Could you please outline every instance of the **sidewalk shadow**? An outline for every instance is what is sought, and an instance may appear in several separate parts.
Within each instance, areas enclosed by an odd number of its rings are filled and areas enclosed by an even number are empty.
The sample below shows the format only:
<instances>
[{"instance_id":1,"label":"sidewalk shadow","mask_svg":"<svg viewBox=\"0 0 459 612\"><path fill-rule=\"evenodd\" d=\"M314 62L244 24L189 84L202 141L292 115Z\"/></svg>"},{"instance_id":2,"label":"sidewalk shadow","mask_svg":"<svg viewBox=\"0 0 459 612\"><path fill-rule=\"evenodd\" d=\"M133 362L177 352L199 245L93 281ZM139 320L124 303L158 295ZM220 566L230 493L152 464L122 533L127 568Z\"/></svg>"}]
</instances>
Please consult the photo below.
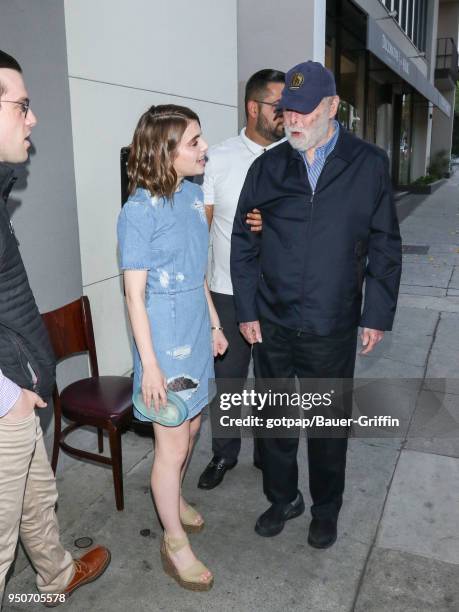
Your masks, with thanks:
<instances>
[{"instance_id":1,"label":"sidewalk shadow","mask_svg":"<svg viewBox=\"0 0 459 612\"><path fill-rule=\"evenodd\" d=\"M416 208L429 196L426 194L410 194L405 196L397 206L397 216L400 224L402 222L416 210Z\"/></svg>"}]
</instances>

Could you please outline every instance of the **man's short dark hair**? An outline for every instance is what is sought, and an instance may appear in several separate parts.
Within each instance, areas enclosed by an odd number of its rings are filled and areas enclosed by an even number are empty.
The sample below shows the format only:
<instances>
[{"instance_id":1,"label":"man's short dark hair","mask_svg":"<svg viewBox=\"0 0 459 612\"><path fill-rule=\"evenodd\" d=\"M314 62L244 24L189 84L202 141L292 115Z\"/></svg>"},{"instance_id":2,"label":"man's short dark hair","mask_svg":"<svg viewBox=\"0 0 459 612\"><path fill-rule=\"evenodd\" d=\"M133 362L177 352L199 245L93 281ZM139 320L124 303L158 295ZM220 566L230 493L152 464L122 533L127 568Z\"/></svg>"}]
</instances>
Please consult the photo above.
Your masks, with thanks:
<instances>
[{"instance_id":1,"label":"man's short dark hair","mask_svg":"<svg viewBox=\"0 0 459 612\"><path fill-rule=\"evenodd\" d=\"M273 69L263 69L256 72L248 79L245 90L245 105L246 117L247 115L247 104L249 100L263 99L266 94L266 89L269 83L285 83L285 73L281 71Z\"/></svg>"},{"instance_id":2,"label":"man's short dark hair","mask_svg":"<svg viewBox=\"0 0 459 612\"><path fill-rule=\"evenodd\" d=\"M0 69L11 69L16 71L22 74L22 70L20 65L15 58L5 52L0 50ZM5 87L0 80L0 95L3 95L5 92Z\"/></svg>"}]
</instances>

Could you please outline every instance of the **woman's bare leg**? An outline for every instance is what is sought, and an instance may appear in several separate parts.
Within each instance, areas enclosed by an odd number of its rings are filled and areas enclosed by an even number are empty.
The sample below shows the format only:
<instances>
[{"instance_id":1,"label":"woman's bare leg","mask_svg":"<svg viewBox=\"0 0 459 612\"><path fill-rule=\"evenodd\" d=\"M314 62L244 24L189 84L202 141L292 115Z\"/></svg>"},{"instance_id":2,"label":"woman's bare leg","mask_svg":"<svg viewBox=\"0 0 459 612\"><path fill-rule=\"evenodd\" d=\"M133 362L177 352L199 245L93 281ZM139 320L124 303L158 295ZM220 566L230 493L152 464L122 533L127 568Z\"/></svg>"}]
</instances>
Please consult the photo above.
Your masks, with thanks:
<instances>
[{"instance_id":1,"label":"woman's bare leg","mask_svg":"<svg viewBox=\"0 0 459 612\"><path fill-rule=\"evenodd\" d=\"M190 420L190 429L189 444L187 456L182 468L181 475L181 482L182 484L189 463L195 441L200 428L201 422L201 414L198 414L197 416ZM188 506L187 502L183 498L180 493L180 511L184 512ZM200 515L196 517L195 524L199 525L203 523L203 519Z\"/></svg>"},{"instance_id":2,"label":"woman's bare leg","mask_svg":"<svg viewBox=\"0 0 459 612\"><path fill-rule=\"evenodd\" d=\"M168 536L175 538L180 538L186 536L181 523L179 513L181 474L183 466L186 461L190 445L190 422L188 420L178 427L164 427L154 422L155 442L155 452L151 480L153 494L160 519ZM197 559L190 547L186 546L176 553L169 555L179 571L187 568ZM202 575L205 582L211 574L208 572Z\"/></svg>"},{"instance_id":3,"label":"woman's bare leg","mask_svg":"<svg viewBox=\"0 0 459 612\"><path fill-rule=\"evenodd\" d=\"M182 469L181 475L181 479L183 483L183 481L190 459L196 438L198 433L200 429L201 421L201 413L189 421L190 425L189 436L189 443L187 457Z\"/></svg>"}]
</instances>

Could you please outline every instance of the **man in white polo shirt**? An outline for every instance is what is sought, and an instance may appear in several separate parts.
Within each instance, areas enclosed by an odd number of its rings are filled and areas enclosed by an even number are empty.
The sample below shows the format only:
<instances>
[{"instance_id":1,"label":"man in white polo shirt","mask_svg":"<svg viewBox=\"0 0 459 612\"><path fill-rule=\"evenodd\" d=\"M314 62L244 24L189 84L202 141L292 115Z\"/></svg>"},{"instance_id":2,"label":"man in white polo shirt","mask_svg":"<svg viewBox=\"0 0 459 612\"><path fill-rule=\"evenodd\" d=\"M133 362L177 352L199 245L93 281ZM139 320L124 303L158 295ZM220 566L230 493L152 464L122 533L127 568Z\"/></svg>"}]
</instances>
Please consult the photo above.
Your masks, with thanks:
<instances>
[{"instance_id":1,"label":"man in white polo shirt","mask_svg":"<svg viewBox=\"0 0 459 612\"><path fill-rule=\"evenodd\" d=\"M215 377L222 379L246 379L251 356L251 347L240 334L236 318L230 272L230 246L234 218L241 190L248 170L255 159L268 149L274 147L284 138L283 116L276 111L284 86L285 76L283 72L271 69L263 69L251 76L246 85L245 96L245 108L247 123L238 136L230 138L209 150L204 179L204 199L211 235L211 254L208 281L214 303L229 343L227 353L215 360ZM236 465L241 445L240 438L221 438L213 437L212 444L213 458L199 478L198 488L211 489L221 483L226 471ZM259 215L249 212L247 221L255 232L259 229ZM261 467L255 449L254 460L256 467Z\"/></svg>"}]
</instances>

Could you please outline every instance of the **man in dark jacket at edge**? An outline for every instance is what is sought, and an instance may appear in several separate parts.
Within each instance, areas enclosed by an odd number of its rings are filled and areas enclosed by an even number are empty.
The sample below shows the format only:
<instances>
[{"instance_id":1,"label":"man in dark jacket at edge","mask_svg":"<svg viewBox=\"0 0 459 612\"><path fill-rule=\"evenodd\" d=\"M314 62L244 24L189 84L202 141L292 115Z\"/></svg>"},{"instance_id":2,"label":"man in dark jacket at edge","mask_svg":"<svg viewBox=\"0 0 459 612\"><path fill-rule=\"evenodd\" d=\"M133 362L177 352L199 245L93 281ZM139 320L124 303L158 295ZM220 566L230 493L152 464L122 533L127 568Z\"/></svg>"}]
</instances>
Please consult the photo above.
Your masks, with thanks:
<instances>
[{"instance_id":1,"label":"man in dark jacket at edge","mask_svg":"<svg viewBox=\"0 0 459 612\"><path fill-rule=\"evenodd\" d=\"M76 589L100 576L110 562L110 553L105 547L97 546L78 560L73 560L70 553L61 546L55 507L57 499L56 483L48 459L39 420L34 408L47 406L43 399L51 395L55 380L55 358L30 287L6 207L7 199L15 179L12 169L8 164L24 163L28 159L29 136L37 121L31 109L20 66L14 58L0 50L0 608L4 591L6 575L13 561L19 535L37 574L37 585L43 603L51 607L60 604Z\"/></svg>"},{"instance_id":2,"label":"man in dark jacket at edge","mask_svg":"<svg viewBox=\"0 0 459 612\"><path fill-rule=\"evenodd\" d=\"M262 155L250 168L240 198L233 228L231 248L231 272L237 315L242 335L254 346L254 355L258 376L267 379L315 378L320 379L353 379L358 325L362 327L362 354L368 354L393 325L401 272L401 241L392 192L387 155L381 149L358 138L344 130L335 119L339 103L333 74L319 63L309 61L296 66L288 72L280 104L283 113L287 141ZM308 435L309 484L312 501L308 543L315 548L327 548L336 541L337 521L344 491L347 436L346 428L342 436L319 437ZM298 488L297 437L260 438L264 491L272 506L258 518L255 529L260 536L274 536L282 530L286 521L304 513L304 501ZM262 237L255 235L245 223L246 212L254 208L260 209L263 220ZM365 299L362 311L362 284L365 279ZM342 416L350 415L344 403Z\"/></svg>"}]
</instances>

